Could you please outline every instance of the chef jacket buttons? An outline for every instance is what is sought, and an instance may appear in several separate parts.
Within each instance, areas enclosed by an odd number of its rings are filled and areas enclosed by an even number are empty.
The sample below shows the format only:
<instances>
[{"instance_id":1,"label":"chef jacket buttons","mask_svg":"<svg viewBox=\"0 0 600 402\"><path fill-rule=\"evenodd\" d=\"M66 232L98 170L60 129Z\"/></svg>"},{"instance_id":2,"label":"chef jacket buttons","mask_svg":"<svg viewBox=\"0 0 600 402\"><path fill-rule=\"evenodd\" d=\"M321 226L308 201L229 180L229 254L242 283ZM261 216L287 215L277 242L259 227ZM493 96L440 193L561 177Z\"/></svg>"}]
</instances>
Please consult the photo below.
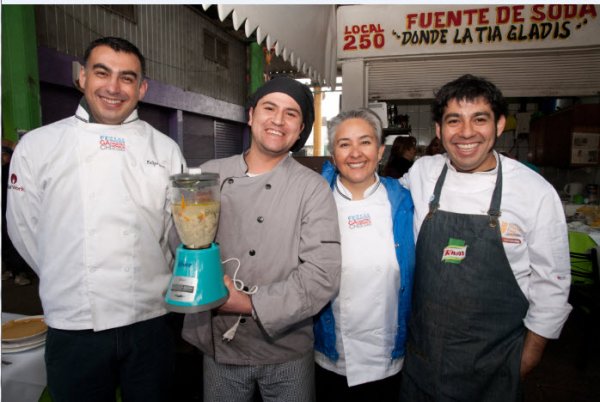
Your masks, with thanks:
<instances>
[{"instance_id":1,"label":"chef jacket buttons","mask_svg":"<svg viewBox=\"0 0 600 402\"><path fill-rule=\"evenodd\" d=\"M249 251L249 255L252 256L254 256L256 254L255 249L254 251L253 249Z\"/></svg>"},{"instance_id":2,"label":"chef jacket buttons","mask_svg":"<svg viewBox=\"0 0 600 402\"><path fill-rule=\"evenodd\" d=\"M230 184L233 184L234 183L234 179L232 178L230 178L226 181Z\"/></svg>"},{"instance_id":3,"label":"chef jacket buttons","mask_svg":"<svg viewBox=\"0 0 600 402\"><path fill-rule=\"evenodd\" d=\"M263 223L264 219L262 216L259 216L257 219L257 220L259 223Z\"/></svg>"},{"instance_id":4,"label":"chef jacket buttons","mask_svg":"<svg viewBox=\"0 0 600 402\"><path fill-rule=\"evenodd\" d=\"M271 187L271 184L266 184L265 187L267 190L271 189L272 185Z\"/></svg>"}]
</instances>

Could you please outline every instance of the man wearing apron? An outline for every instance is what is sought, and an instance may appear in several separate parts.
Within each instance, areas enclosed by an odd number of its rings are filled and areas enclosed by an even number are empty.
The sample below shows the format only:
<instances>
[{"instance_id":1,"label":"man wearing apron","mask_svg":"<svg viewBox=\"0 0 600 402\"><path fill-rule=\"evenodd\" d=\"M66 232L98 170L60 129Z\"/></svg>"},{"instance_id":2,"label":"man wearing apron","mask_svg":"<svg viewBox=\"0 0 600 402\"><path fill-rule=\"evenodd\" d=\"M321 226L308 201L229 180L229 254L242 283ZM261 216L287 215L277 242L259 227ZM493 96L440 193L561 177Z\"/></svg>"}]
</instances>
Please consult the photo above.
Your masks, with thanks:
<instances>
[{"instance_id":1,"label":"man wearing apron","mask_svg":"<svg viewBox=\"0 0 600 402\"><path fill-rule=\"evenodd\" d=\"M521 399L521 380L539 362L547 340L558 337L571 309L567 302L570 282L570 267L566 223L560 200L552 186L536 173L521 163L497 154L492 148L504 128L507 106L500 91L491 82L467 74L438 90L432 109L438 137L447 153L419 159L401 181L411 192L415 206L416 263L412 314L409 329L402 387L402 401L515 401Z\"/></svg>"}]
</instances>

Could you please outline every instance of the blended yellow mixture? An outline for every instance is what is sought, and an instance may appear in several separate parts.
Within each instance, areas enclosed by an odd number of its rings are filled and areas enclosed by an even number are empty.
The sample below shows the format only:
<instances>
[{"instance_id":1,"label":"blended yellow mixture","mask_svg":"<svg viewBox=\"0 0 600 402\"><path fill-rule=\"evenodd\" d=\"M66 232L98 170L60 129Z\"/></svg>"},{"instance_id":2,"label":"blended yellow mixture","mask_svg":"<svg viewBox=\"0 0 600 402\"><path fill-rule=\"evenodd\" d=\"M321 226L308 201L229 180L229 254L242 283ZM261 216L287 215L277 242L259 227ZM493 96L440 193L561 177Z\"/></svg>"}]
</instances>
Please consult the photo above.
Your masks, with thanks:
<instances>
[{"instance_id":1,"label":"blended yellow mixture","mask_svg":"<svg viewBox=\"0 0 600 402\"><path fill-rule=\"evenodd\" d=\"M182 200L182 204L172 204L172 210L174 221L180 237L184 245L189 248L203 248L209 246L215 237L219 219L220 203L215 201L192 204L187 204Z\"/></svg>"}]
</instances>

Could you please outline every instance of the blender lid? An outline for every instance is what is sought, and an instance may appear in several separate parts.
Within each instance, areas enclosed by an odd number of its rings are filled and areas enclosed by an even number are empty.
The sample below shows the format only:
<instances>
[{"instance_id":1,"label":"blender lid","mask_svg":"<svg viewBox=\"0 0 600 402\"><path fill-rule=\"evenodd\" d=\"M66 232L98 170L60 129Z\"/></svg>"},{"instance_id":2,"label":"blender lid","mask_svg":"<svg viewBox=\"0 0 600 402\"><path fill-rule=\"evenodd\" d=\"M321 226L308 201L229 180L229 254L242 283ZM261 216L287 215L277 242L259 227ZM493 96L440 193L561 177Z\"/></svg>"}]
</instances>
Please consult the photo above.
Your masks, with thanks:
<instances>
[{"instance_id":1,"label":"blender lid","mask_svg":"<svg viewBox=\"0 0 600 402\"><path fill-rule=\"evenodd\" d=\"M219 182L219 175L216 173L195 173L200 171L200 169L190 169L190 172L178 174L170 176L170 179L176 187L187 187L207 185L211 185L215 184Z\"/></svg>"}]
</instances>

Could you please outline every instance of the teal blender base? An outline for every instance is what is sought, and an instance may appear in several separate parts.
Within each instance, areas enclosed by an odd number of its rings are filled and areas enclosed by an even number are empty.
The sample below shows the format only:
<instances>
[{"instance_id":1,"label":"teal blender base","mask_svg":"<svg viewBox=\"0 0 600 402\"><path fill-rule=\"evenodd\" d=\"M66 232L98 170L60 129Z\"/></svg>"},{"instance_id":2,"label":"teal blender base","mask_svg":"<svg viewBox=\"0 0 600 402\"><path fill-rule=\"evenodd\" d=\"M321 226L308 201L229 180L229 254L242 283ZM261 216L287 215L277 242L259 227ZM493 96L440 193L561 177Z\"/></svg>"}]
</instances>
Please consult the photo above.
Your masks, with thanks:
<instances>
[{"instance_id":1,"label":"teal blender base","mask_svg":"<svg viewBox=\"0 0 600 402\"><path fill-rule=\"evenodd\" d=\"M217 244L213 243L207 249L188 249L181 245L177 248L176 257L173 273L165 299L167 309L172 312L185 313L193 313L211 310L223 304L227 299L229 295L223 281L223 273L220 256L220 251Z\"/></svg>"}]
</instances>

